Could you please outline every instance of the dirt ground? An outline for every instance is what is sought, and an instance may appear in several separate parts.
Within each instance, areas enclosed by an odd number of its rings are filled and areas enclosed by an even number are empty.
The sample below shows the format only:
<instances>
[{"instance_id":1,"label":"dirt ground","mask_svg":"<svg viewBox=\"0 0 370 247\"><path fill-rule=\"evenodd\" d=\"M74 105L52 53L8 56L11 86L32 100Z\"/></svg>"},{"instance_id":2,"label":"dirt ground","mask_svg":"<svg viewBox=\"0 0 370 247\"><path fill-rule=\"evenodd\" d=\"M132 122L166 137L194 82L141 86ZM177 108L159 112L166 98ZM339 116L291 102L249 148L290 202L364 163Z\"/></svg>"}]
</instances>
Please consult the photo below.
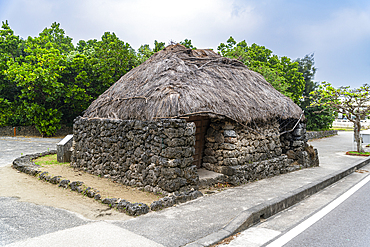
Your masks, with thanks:
<instances>
[{"instance_id":1,"label":"dirt ground","mask_svg":"<svg viewBox=\"0 0 370 247\"><path fill-rule=\"evenodd\" d=\"M8 165L0 168L0 196L15 197L22 201L59 208L74 212L92 220L125 220L133 218L114 209L111 209L105 205L91 198L89 198L69 189L64 189L50 183L42 181L37 178L20 172L12 168ZM154 201L158 200L159 196L151 193L139 191L133 188L114 183L107 179L94 176L90 174L73 170L67 163L61 165L51 161L57 157L43 157L40 162L42 171L48 171L50 175L60 175L65 179L72 181L83 181L85 186L94 188L100 191L102 198L121 198L131 202L142 202L149 205ZM41 160L35 160L36 162Z\"/></svg>"}]
</instances>

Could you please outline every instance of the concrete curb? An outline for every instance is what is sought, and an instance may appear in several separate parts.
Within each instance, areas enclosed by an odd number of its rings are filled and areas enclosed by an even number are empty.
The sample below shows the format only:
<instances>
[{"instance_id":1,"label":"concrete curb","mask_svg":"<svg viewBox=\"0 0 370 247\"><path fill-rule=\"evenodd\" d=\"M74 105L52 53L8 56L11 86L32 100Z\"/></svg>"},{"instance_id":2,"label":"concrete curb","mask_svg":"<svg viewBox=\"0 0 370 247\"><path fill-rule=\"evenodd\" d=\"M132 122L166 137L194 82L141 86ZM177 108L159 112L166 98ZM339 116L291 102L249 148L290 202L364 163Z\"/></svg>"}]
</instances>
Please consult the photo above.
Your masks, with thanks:
<instances>
[{"instance_id":1,"label":"concrete curb","mask_svg":"<svg viewBox=\"0 0 370 247\"><path fill-rule=\"evenodd\" d=\"M265 219L285 209L290 207L299 202L325 188L336 182L350 174L364 166L370 163L370 158L366 159L366 160L359 162L348 168L340 170L292 191L283 197L277 197L268 201L264 202L242 212L223 228L216 232L215 232L186 245L188 247L196 247L207 246L215 244L228 237L246 229L255 224L259 223L261 219Z\"/></svg>"}]
</instances>

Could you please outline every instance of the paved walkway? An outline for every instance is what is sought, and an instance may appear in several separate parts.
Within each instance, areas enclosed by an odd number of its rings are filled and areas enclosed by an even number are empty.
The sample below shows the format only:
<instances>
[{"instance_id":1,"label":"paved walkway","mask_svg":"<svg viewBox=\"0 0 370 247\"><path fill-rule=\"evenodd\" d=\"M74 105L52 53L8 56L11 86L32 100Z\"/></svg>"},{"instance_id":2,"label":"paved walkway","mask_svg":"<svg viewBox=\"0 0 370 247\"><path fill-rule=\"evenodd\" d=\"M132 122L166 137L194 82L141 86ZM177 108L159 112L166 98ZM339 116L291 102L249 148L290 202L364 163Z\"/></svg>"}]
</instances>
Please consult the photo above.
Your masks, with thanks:
<instances>
[{"instance_id":1,"label":"paved walkway","mask_svg":"<svg viewBox=\"0 0 370 247\"><path fill-rule=\"evenodd\" d=\"M91 222L85 225L58 231L19 242L15 242L13 246L33 246L32 243L38 243L42 246L64 246L72 243L78 246L106 246L120 242L122 246L134 246L138 243L142 246L205 246L212 243L216 240L226 236L244 223L243 221L254 212L266 208L273 203L295 196L304 190L336 176L368 159L364 157L345 156L344 152L353 149L352 132L339 132L338 136L309 142L319 150L320 162L320 167L305 169L251 183L215 194L203 197L193 201L157 212L153 212L127 221ZM93 242L86 242L85 239L93 239ZM64 233L68 235L68 239L63 238ZM102 238L97 238L97 234Z\"/></svg>"}]
</instances>

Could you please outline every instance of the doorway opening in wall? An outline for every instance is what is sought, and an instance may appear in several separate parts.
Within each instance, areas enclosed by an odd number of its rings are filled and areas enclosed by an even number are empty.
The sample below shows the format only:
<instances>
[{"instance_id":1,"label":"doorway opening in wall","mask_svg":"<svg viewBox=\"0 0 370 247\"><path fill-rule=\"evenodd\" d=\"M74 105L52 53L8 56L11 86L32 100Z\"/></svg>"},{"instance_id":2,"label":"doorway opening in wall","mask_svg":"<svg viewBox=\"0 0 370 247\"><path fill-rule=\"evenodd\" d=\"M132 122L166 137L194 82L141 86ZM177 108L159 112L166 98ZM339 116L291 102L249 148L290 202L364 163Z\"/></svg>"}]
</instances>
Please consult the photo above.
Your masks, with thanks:
<instances>
[{"instance_id":1,"label":"doorway opening in wall","mask_svg":"<svg viewBox=\"0 0 370 247\"><path fill-rule=\"evenodd\" d=\"M210 118L207 116L192 116L186 119L187 122L194 122L196 127L196 131L195 135L196 139L195 144L195 153L193 157L193 165L196 165L198 169L200 169L202 165L202 160L205 143L205 136L210 123Z\"/></svg>"}]
</instances>

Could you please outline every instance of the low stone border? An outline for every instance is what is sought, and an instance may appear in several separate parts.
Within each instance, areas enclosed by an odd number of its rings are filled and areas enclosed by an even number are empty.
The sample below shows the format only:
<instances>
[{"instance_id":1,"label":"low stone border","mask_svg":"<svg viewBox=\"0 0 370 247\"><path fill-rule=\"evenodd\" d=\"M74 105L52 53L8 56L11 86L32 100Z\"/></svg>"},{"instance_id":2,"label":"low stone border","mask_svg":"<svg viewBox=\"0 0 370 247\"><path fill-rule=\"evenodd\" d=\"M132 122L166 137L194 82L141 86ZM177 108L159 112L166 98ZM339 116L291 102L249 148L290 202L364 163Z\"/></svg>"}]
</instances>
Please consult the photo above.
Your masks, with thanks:
<instances>
[{"instance_id":1,"label":"low stone border","mask_svg":"<svg viewBox=\"0 0 370 247\"><path fill-rule=\"evenodd\" d=\"M132 203L120 198L107 198L101 199L101 195L99 194L99 190L89 187L83 188L84 182L80 181L71 181L66 179L62 179L62 176L51 176L46 172L40 171L40 166L35 164L32 160L48 155L56 154L57 150L51 150L51 151L21 156L13 161L12 167L17 170L30 175L38 177L39 179L56 185L65 189L69 188L73 191L80 193L108 205L109 207L114 208L131 216L137 216L148 213L150 210L155 211L170 207L176 204L183 203L197 198L203 196L203 195L200 191L194 190L178 193L180 192L175 192L170 194L165 197L153 202L150 207L144 203Z\"/></svg>"},{"instance_id":2,"label":"low stone border","mask_svg":"<svg viewBox=\"0 0 370 247\"><path fill-rule=\"evenodd\" d=\"M330 130L326 131L307 131L306 134L308 140L315 139L317 139L331 136L338 135L338 131L336 130Z\"/></svg>"}]
</instances>

